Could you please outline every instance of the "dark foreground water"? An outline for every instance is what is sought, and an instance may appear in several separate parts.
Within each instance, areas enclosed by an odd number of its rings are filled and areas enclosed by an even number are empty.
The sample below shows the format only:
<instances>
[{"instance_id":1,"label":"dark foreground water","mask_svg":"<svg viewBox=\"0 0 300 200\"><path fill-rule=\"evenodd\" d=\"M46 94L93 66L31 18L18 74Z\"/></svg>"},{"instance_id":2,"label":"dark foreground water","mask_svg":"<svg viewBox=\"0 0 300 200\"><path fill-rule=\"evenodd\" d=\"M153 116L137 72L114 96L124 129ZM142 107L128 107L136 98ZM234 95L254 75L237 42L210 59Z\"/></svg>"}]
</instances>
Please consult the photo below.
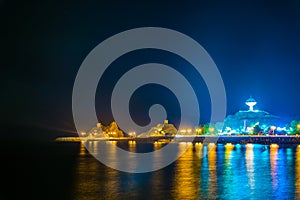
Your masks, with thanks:
<instances>
[{"instance_id":1,"label":"dark foreground water","mask_svg":"<svg viewBox=\"0 0 300 200\"><path fill-rule=\"evenodd\" d=\"M1 145L1 178L0 199L73 199L81 200L104 199L300 199L300 148L294 147L289 148L273 147L258 145L249 148L242 144L234 147L218 145L209 152L207 147L199 145L191 146L187 152L174 163L156 172L141 174L131 174L119 171L106 167L89 154L82 143L62 143L17 145L10 143ZM134 151L141 149L155 150L160 147L156 144L123 144L122 147ZM112 153L116 144L111 144ZM181 148L182 143L177 146Z\"/></svg>"}]
</instances>

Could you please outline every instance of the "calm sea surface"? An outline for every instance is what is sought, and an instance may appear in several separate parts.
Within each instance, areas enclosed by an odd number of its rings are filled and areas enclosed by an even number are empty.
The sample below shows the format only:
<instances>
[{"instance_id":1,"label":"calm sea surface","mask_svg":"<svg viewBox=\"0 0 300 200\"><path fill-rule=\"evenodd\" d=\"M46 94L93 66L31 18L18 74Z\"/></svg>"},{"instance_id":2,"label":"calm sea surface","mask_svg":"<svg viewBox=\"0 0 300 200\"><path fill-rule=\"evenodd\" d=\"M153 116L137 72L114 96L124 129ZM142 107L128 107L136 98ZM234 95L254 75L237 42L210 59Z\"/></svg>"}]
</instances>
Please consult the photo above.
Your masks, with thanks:
<instances>
[{"instance_id":1,"label":"calm sea surface","mask_svg":"<svg viewBox=\"0 0 300 200\"><path fill-rule=\"evenodd\" d=\"M56 144L19 146L7 144L2 146L1 167L3 185L0 190L0 199L57 199L93 200L98 199L300 199L300 148L295 147L287 148L258 145L251 147L240 145L226 147L222 145L217 145L209 151L207 146L195 145L190 147L186 153L175 162L165 168L155 172L140 174L132 174L118 171L105 166L95 159L86 149L83 143L54 143ZM111 144L111 150L113 154L116 145L120 145L124 148L134 152L145 151L152 151L161 147L157 144L130 144ZM98 145L91 142L87 145ZM176 144L180 149L182 144Z\"/></svg>"}]
</instances>

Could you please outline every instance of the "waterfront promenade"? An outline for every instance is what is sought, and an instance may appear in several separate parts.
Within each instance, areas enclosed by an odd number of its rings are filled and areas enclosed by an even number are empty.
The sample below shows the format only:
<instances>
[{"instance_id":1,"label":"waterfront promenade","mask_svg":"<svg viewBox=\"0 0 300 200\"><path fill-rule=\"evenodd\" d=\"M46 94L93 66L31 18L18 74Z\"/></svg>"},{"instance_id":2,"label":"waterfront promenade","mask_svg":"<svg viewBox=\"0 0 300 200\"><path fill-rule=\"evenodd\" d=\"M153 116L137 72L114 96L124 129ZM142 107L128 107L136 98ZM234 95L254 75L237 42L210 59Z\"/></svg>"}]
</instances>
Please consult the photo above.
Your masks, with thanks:
<instances>
[{"instance_id":1,"label":"waterfront promenade","mask_svg":"<svg viewBox=\"0 0 300 200\"><path fill-rule=\"evenodd\" d=\"M216 142L222 144L230 143L235 144L245 144L249 143L258 144L263 144L267 145L272 144L280 144L293 145L300 144L300 136L178 136L174 137L166 136L154 136L156 137L138 138L123 137L121 138L91 138L69 137L61 137L56 139L56 141L63 142L69 142L92 141L115 141L119 142L124 141L134 141L140 143L169 142L191 142L191 141L195 143L199 142L204 143Z\"/></svg>"}]
</instances>

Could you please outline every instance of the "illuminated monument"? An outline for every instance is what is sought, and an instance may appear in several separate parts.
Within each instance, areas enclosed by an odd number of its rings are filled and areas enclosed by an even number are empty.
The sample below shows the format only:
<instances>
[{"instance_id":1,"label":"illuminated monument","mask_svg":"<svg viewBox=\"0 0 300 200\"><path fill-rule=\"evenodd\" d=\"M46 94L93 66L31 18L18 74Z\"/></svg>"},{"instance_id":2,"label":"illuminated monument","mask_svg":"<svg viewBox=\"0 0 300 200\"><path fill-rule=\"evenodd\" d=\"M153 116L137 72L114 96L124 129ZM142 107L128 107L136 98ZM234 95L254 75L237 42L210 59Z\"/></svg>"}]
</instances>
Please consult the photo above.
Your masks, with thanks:
<instances>
[{"instance_id":1,"label":"illuminated monument","mask_svg":"<svg viewBox=\"0 0 300 200\"><path fill-rule=\"evenodd\" d=\"M123 137L124 135L123 131L119 129L117 123L113 121L112 123L107 126L102 125L101 123L97 123L95 128L94 126L86 135L87 137L94 138L100 138L117 137Z\"/></svg>"},{"instance_id":2,"label":"illuminated monument","mask_svg":"<svg viewBox=\"0 0 300 200\"><path fill-rule=\"evenodd\" d=\"M154 127L152 127L149 131L139 134L138 137L143 138L154 136L159 136L170 135L174 136L177 132L177 130L174 125L169 123L168 120L165 120L163 124L158 124Z\"/></svg>"},{"instance_id":3,"label":"illuminated monument","mask_svg":"<svg viewBox=\"0 0 300 200\"><path fill-rule=\"evenodd\" d=\"M247 99L245 103L250 108L247 110L241 110L236 113L233 115L228 115L225 120L224 123L224 129L231 130L232 130L232 132L240 133L247 132L245 133L253 132L255 126L257 126L265 132L271 127L283 127L286 125L287 121L279 117L262 110L254 110L254 106L258 103L257 102L254 98L250 97L251 98Z\"/></svg>"},{"instance_id":4,"label":"illuminated monument","mask_svg":"<svg viewBox=\"0 0 300 200\"><path fill-rule=\"evenodd\" d=\"M249 106L249 111L254 111L254 107L257 103L254 98L250 97L251 98L247 99L248 100L244 103Z\"/></svg>"}]
</instances>

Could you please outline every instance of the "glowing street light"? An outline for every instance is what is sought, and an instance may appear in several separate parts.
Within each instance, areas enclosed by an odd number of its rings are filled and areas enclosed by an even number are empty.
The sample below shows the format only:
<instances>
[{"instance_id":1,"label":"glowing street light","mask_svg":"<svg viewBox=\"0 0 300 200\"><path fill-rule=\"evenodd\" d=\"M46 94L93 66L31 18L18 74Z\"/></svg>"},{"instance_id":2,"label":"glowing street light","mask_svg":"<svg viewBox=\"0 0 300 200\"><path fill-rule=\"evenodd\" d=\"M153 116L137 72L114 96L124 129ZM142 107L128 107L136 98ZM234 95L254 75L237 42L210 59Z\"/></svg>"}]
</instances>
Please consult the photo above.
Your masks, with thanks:
<instances>
[{"instance_id":1,"label":"glowing street light","mask_svg":"<svg viewBox=\"0 0 300 200\"><path fill-rule=\"evenodd\" d=\"M208 129L210 133L213 133L215 130L215 128L211 127Z\"/></svg>"},{"instance_id":2,"label":"glowing street light","mask_svg":"<svg viewBox=\"0 0 300 200\"><path fill-rule=\"evenodd\" d=\"M81 136L86 136L86 132L82 131L81 134Z\"/></svg>"},{"instance_id":3,"label":"glowing street light","mask_svg":"<svg viewBox=\"0 0 300 200\"><path fill-rule=\"evenodd\" d=\"M128 136L132 137L136 137L136 132L130 132L129 131Z\"/></svg>"},{"instance_id":4,"label":"glowing street light","mask_svg":"<svg viewBox=\"0 0 300 200\"><path fill-rule=\"evenodd\" d=\"M202 129L201 128L197 128L196 131L197 134L201 134L202 133Z\"/></svg>"},{"instance_id":5,"label":"glowing street light","mask_svg":"<svg viewBox=\"0 0 300 200\"><path fill-rule=\"evenodd\" d=\"M300 130L300 124L297 124L297 128L299 132Z\"/></svg>"}]
</instances>

